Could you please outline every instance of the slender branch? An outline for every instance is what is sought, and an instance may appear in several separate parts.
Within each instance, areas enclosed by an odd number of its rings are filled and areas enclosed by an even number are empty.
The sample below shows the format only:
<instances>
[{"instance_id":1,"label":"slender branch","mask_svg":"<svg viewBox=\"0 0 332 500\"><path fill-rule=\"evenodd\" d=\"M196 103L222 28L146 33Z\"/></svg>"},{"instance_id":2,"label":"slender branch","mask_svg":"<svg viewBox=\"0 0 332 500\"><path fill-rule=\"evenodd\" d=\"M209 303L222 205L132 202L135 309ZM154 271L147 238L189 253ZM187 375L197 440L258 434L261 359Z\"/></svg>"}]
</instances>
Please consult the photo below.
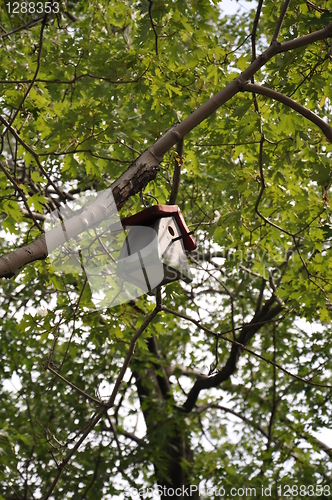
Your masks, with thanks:
<instances>
[{"instance_id":1,"label":"slender branch","mask_svg":"<svg viewBox=\"0 0 332 500\"><path fill-rule=\"evenodd\" d=\"M47 219L47 215L34 212L29 209L30 210L26 210L22 208L21 207L21 211L23 215L35 221L35 220L44 221Z\"/></svg>"},{"instance_id":2,"label":"slender branch","mask_svg":"<svg viewBox=\"0 0 332 500\"><path fill-rule=\"evenodd\" d=\"M8 131L12 134L19 143L32 155L36 162L39 168L52 187L62 200L66 200L65 196L62 192L56 185L45 170L41 164L39 160L39 155L21 138L19 134L10 124L5 118L0 115L0 120Z\"/></svg>"},{"instance_id":3,"label":"slender branch","mask_svg":"<svg viewBox=\"0 0 332 500\"><path fill-rule=\"evenodd\" d=\"M206 379L204 378L208 377L199 371L190 369L185 366L175 365L177 366L166 366L165 370L169 378L172 375L176 375L176 371L177 373L178 371L183 375L190 377L198 378L200 379L201 378Z\"/></svg>"},{"instance_id":4,"label":"slender branch","mask_svg":"<svg viewBox=\"0 0 332 500\"><path fill-rule=\"evenodd\" d=\"M0 35L0 40L1 38L3 39L15 33L20 31L29 29L29 28L34 26L38 24L39 22L43 20L45 16L43 15L38 18L31 21L26 24L16 28L9 32L3 33L5 34Z\"/></svg>"},{"instance_id":5,"label":"slender branch","mask_svg":"<svg viewBox=\"0 0 332 500\"><path fill-rule=\"evenodd\" d=\"M268 428L268 437L267 450L269 450L272 440L273 428L275 421L277 409L277 381L276 358L277 351L276 342L276 336L275 323L273 326L273 360L274 364L273 369L273 376L272 399L272 403L270 416Z\"/></svg>"},{"instance_id":6,"label":"slender branch","mask_svg":"<svg viewBox=\"0 0 332 500\"><path fill-rule=\"evenodd\" d=\"M213 409L220 410L233 415L241 420L261 433L265 438L269 439L268 432L261 426L254 421L234 410L225 406L212 403L199 407L195 409L195 413L200 414L208 410ZM302 438L307 440L308 442L313 441L322 451L326 453L330 456L332 456L332 450L324 443L320 441L314 437L310 435L305 436L301 435ZM282 442L281 446L291 451L291 455L294 459L299 460L302 464L302 459L293 451L293 447ZM288 419L288 423L292 424L292 422ZM273 440L279 444L279 441Z\"/></svg>"},{"instance_id":7,"label":"slender branch","mask_svg":"<svg viewBox=\"0 0 332 500\"><path fill-rule=\"evenodd\" d=\"M155 25L153 21L152 12L153 1L152 0L148 0L149 4L149 16L152 28L154 33L155 39L155 50L157 57L158 55L158 35L156 31Z\"/></svg>"},{"instance_id":8,"label":"slender branch","mask_svg":"<svg viewBox=\"0 0 332 500\"><path fill-rule=\"evenodd\" d=\"M96 158L100 159L104 159L108 161L112 161L117 162L122 164L125 163L130 163L130 161L121 159L119 158L114 158L107 156L102 156L95 153L90 149L74 149L76 150L57 152L54 151L50 152L46 152L38 153L39 158L40 157L45 156L49 157L50 156L63 156L71 154L83 153L87 153Z\"/></svg>"},{"instance_id":9,"label":"slender branch","mask_svg":"<svg viewBox=\"0 0 332 500\"><path fill-rule=\"evenodd\" d=\"M160 307L156 306L155 308L143 323L141 327L136 331L132 338L130 342L129 348L124 362L121 369L116 381L111 395L109 399L106 404L107 408L111 408L114 404L114 402L118 392L124 376L129 365L135 349L136 343L138 339L142 334L153 319L158 313L160 311Z\"/></svg>"},{"instance_id":10,"label":"slender branch","mask_svg":"<svg viewBox=\"0 0 332 500\"><path fill-rule=\"evenodd\" d=\"M30 84L26 92L16 110L9 123L9 126L13 124L18 114L30 92L34 84L38 74L40 67L41 59L41 55L43 44L43 35L46 24L46 21L48 16L49 15L45 14L42 21L39 40L39 45L37 59L37 66L34 75ZM3 134L3 136L6 130L6 129L5 130Z\"/></svg>"},{"instance_id":11,"label":"slender branch","mask_svg":"<svg viewBox=\"0 0 332 500\"><path fill-rule=\"evenodd\" d=\"M156 361L152 362L155 370L154 371L158 386L164 399L170 399L171 395L171 386L169 380L169 376L161 361L160 356L158 349L157 340L155 336L153 336L148 339L148 349L153 355Z\"/></svg>"},{"instance_id":12,"label":"slender branch","mask_svg":"<svg viewBox=\"0 0 332 500\"><path fill-rule=\"evenodd\" d=\"M110 397L106 404L96 412L80 438L62 461L58 465L58 470L56 475L45 495L42 500L49 499L56 486L65 467L89 434L93 430L100 420L114 404L115 399L118 393L122 381L131 360L137 340L160 310L158 305L150 314L143 323L140 328L136 331L131 340L127 354Z\"/></svg>"},{"instance_id":13,"label":"slender branch","mask_svg":"<svg viewBox=\"0 0 332 500\"><path fill-rule=\"evenodd\" d=\"M132 79L126 80L122 79L114 80L108 77L97 75L92 74L88 72L80 75L74 76L71 80L51 79L46 79L36 78L35 83L60 84L71 85L82 78L86 78L87 77L92 79L105 81L111 83L115 85L137 83L141 79L148 70L149 66L137 77ZM0 84L14 84L31 83L31 79L10 80L4 79L0 79Z\"/></svg>"},{"instance_id":14,"label":"slender branch","mask_svg":"<svg viewBox=\"0 0 332 500\"><path fill-rule=\"evenodd\" d=\"M253 62L256 58L256 37L258 25L263 3L263 0L259 0L259 4L258 4L257 8L253 25L251 37L252 45L252 60Z\"/></svg>"},{"instance_id":15,"label":"slender branch","mask_svg":"<svg viewBox=\"0 0 332 500\"><path fill-rule=\"evenodd\" d=\"M126 431L125 429L119 428L119 426L117 426L116 429L117 432L127 438L141 445L143 442L144 444L144 439L137 437L134 433ZM112 424L113 426L114 428L114 424Z\"/></svg>"},{"instance_id":16,"label":"slender branch","mask_svg":"<svg viewBox=\"0 0 332 500\"><path fill-rule=\"evenodd\" d=\"M229 378L236 370L237 366L237 362L242 352L246 352L267 363L279 369L287 375L308 385L313 385L325 388L332 388L332 386L325 384L317 384L309 380L303 378L287 370L280 365L246 347L251 339L264 324L277 321L281 321L284 317L273 319L283 309L280 304L271 309L269 308L273 302L273 296L264 306L260 312L254 316L250 323L242 325L238 341L224 336L226 332L219 334L206 327L198 321L174 310L169 309L165 306L161 306L161 310L182 318L191 322L204 331L224 340L229 343L233 344L231 352L229 357L223 368L215 375L211 377L198 379L190 391L186 401L182 407L185 412L190 412L194 407L197 399L201 390L216 387ZM232 332L233 328L227 331Z\"/></svg>"},{"instance_id":17,"label":"slender branch","mask_svg":"<svg viewBox=\"0 0 332 500\"><path fill-rule=\"evenodd\" d=\"M174 166L173 180L172 185L171 194L169 202L169 205L175 205L178 194L180 184L181 172L181 167L183 163L183 138L177 143L177 148Z\"/></svg>"},{"instance_id":18,"label":"slender branch","mask_svg":"<svg viewBox=\"0 0 332 500\"><path fill-rule=\"evenodd\" d=\"M217 409L233 415L246 423L252 427L257 430L266 438L268 438L268 433L259 425L253 420L252 420L248 418L236 411L232 409L225 406L213 403L210 403L199 407L195 409L195 413L199 414L204 412L210 409Z\"/></svg>"},{"instance_id":19,"label":"slender branch","mask_svg":"<svg viewBox=\"0 0 332 500\"><path fill-rule=\"evenodd\" d=\"M260 0L258 4L254 21L253 26L251 37L252 41L252 63L256 58L256 35L260 16L263 2L263 0ZM259 113L259 109L256 94L253 92L252 94L255 110L258 115ZM253 74L251 77L251 83L255 84L255 78Z\"/></svg>"},{"instance_id":20,"label":"slender branch","mask_svg":"<svg viewBox=\"0 0 332 500\"><path fill-rule=\"evenodd\" d=\"M296 101L285 95L272 89L256 84L247 83L243 85L241 90L245 91L254 92L257 94L263 95L272 99L280 102L293 109L319 127L330 142L332 142L332 127L321 118L317 115Z\"/></svg>"},{"instance_id":21,"label":"slender branch","mask_svg":"<svg viewBox=\"0 0 332 500\"><path fill-rule=\"evenodd\" d=\"M332 457L332 448L327 445L314 436L308 431L300 431L299 436L307 441L311 444L314 443L322 451L331 457ZM284 423L293 431L298 432L298 422L292 420L280 412L278 416L280 422ZM228 391L233 394L243 393L247 397L248 395L246 387L232 384L228 386ZM266 398L262 397L260 393L256 393L250 390L250 398L256 397L258 406L266 406L268 402ZM211 406L210 404L199 407L195 411L202 409L202 410L197 412L200 413ZM280 400L280 396L277 399L278 402ZM331 395L328 395L328 401ZM286 392L289 390L289 386Z\"/></svg>"},{"instance_id":22,"label":"slender branch","mask_svg":"<svg viewBox=\"0 0 332 500\"><path fill-rule=\"evenodd\" d=\"M7 178L11 183L16 191L20 194L22 200L26 208L26 212L28 213L30 218L34 221L35 224L42 233L42 229L41 227L37 221L37 219L34 215L34 214L30 209L28 202L23 190L21 189L19 185L16 181L6 169L3 165L1 161L0 164L0 168Z\"/></svg>"},{"instance_id":23,"label":"slender branch","mask_svg":"<svg viewBox=\"0 0 332 500\"><path fill-rule=\"evenodd\" d=\"M57 484L65 467L71 458L76 452L79 447L94 428L107 411L106 406L97 411L86 428L84 432L81 437L68 454L58 465L58 470L56 475L49 488L43 498L43 500L49 499Z\"/></svg>"},{"instance_id":24,"label":"slender branch","mask_svg":"<svg viewBox=\"0 0 332 500\"><path fill-rule=\"evenodd\" d=\"M282 10L278 19L274 34L273 35L271 43L274 43L278 38L282 24L288 8L291 0L285 0Z\"/></svg>"},{"instance_id":25,"label":"slender branch","mask_svg":"<svg viewBox=\"0 0 332 500\"><path fill-rule=\"evenodd\" d=\"M93 403L97 405L98 407L103 406L103 402L89 395L74 384L65 378L59 373L50 366L47 366L47 369L62 381L73 389L81 395L86 399Z\"/></svg>"}]
</instances>

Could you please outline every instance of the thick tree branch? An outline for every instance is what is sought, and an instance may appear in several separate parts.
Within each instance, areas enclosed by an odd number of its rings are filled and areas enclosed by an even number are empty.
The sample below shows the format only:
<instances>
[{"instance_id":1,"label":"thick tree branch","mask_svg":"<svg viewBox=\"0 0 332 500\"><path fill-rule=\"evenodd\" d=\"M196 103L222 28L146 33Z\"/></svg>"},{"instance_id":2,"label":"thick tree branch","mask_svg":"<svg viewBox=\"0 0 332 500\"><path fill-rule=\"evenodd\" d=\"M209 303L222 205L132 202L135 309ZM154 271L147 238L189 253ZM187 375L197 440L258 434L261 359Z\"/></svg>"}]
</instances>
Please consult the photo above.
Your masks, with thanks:
<instances>
[{"instance_id":1,"label":"thick tree branch","mask_svg":"<svg viewBox=\"0 0 332 500\"><path fill-rule=\"evenodd\" d=\"M327 27L304 36L283 43L275 42L246 68L240 75L240 76L231 82L224 88L197 109L182 122L176 125L171 129L150 148L156 156L161 157L182 138L241 90L242 86L262 67L277 54L300 48L318 41L332 36L332 22Z\"/></svg>"},{"instance_id":2,"label":"thick tree branch","mask_svg":"<svg viewBox=\"0 0 332 500\"><path fill-rule=\"evenodd\" d=\"M157 158L147 150L137 160L133 162L120 178L111 186L114 197L110 196L108 205L105 205L101 211L88 214L86 218L92 223L101 222L108 213L114 213L115 208L114 206L113 197L118 210L122 207L129 197L135 194L150 181L154 179L157 173L161 159ZM45 237L44 235L27 246L18 249L0 258L0 277L11 278L23 267L27 264L38 260L42 260L46 258L48 253ZM79 218L75 217L67 222L71 225L71 233L73 237L80 233L85 229L80 222ZM62 226L54 229L51 236L56 240L63 241L61 234L63 231Z\"/></svg>"},{"instance_id":3,"label":"thick tree branch","mask_svg":"<svg viewBox=\"0 0 332 500\"><path fill-rule=\"evenodd\" d=\"M255 314L251 322L246 325L244 325L237 341L227 339L233 343L229 357L222 369L215 375L206 379L200 379L196 381L189 393L186 401L183 405L184 411L189 412L193 409L199 396L201 390L216 387L231 377L235 372L237 368L237 362L243 351L247 350L246 346L257 332L260 328L260 325L255 325L256 322L260 323L262 321L270 321L281 312L282 308L279 304L274 307L272 307L276 299L273 295L265 304L259 312Z\"/></svg>"},{"instance_id":4,"label":"thick tree branch","mask_svg":"<svg viewBox=\"0 0 332 500\"><path fill-rule=\"evenodd\" d=\"M289 97L274 90L257 84L246 83L242 86L242 90L245 91L253 92L257 94L263 95L272 99L280 102L293 109L319 127L330 142L332 142L332 127L321 118L317 115L299 103Z\"/></svg>"}]
</instances>

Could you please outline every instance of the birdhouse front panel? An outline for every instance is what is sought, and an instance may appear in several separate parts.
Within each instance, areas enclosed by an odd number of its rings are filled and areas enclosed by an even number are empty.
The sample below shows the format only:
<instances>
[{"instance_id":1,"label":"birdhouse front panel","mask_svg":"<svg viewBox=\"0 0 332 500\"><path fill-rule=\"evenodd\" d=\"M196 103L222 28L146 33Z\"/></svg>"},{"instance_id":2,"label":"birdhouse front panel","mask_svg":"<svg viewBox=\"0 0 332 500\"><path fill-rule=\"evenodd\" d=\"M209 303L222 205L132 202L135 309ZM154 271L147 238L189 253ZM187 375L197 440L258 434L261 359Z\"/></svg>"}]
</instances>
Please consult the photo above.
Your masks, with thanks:
<instances>
[{"instance_id":1,"label":"birdhouse front panel","mask_svg":"<svg viewBox=\"0 0 332 500\"><path fill-rule=\"evenodd\" d=\"M158 246L160 259L163 264L164 270L164 278L161 284L165 284L175 280L181 279L188 283L192 282L192 277L185 252L182 234L174 217L163 217L156 222L153 226L158 236Z\"/></svg>"}]
</instances>

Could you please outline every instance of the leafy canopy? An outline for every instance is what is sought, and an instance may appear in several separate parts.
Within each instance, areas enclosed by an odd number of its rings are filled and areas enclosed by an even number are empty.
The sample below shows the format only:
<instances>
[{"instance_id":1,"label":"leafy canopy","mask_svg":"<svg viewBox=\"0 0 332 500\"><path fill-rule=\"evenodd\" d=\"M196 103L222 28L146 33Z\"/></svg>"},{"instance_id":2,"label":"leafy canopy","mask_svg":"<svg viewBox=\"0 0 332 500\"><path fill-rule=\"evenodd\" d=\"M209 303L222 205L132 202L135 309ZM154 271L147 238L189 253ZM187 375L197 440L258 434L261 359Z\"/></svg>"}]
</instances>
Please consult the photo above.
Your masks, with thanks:
<instances>
[{"instance_id":1,"label":"leafy canopy","mask_svg":"<svg viewBox=\"0 0 332 500\"><path fill-rule=\"evenodd\" d=\"M196 279L189 286L176 281L161 290L163 309L146 326L144 322L155 306L155 300L144 296L137 301L102 311L94 311L84 274L57 275L47 259L25 266L14 279L1 281L1 321L0 374L2 381L0 411L0 498L116 498L131 487L200 483L229 490L232 486L282 488L286 485L331 485L331 454L314 432L331 426L331 261L330 168L332 146L320 128L279 101L243 89L185 137L180 187L177 202L198 242L198 252L190 258ZM2 156L0 174L1 255L35 240L42 234L45 214L81 193L105 189L120 176L134 159L176 123L186 117L240 74L271 42L284 1L263 2L256 30L257 3L233 16L222 13L216 0L120 1L61 1L61 12L39 20L31 14L9 15L3 7L0 14L1 36L0 96L2 123ZM254 76L253 81L289 97L328 123L331 112L331 40L327 38L274 56ZM331 23L332 1L319 6L301 0L289 4L278 39L281 43L324 28ZM177 154L173 149L165 155L156 178L123 206L121 217L141 210L144 204L168 203ZM113 406L105 410L101 403L107 402L125 360L132 336L143 329Z\"/></svg>"}]
</instances>

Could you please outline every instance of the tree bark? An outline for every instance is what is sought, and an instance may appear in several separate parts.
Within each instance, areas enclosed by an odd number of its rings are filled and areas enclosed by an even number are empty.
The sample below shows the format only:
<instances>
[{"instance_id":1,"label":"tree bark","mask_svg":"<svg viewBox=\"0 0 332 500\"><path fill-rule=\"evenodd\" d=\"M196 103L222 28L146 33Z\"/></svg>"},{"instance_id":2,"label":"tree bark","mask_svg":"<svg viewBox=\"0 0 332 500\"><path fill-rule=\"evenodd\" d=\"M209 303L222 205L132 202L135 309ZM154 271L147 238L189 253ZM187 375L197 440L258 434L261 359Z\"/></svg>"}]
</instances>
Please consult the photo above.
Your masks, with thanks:
<instances>
[{"instance_id":1,"label":"tree bark","mask_svg":"<svg viewBox=\"0 0 332 500\"><path fill-rule=\"evenodd\" d=\"M156 479L161 500L173 498L179 500L190 498L194 500L199 500L199 490L193 484L191 477L191 471L194 458L190 445L189 434L185 420L185 415L182 410L176 407L171 391L171 387L168 376L162 365L158 351L156 338L152 337L148 340L148 348L154 359L153 366L146 373L146 364L137 358L133 365L133 371L136 381L136 385L147 428L147 435L150 445L155 447L156 453L152 460L154 466ZM172 418L169 418L169 404L173 408Z\"/></svg>"}]
</instances>

